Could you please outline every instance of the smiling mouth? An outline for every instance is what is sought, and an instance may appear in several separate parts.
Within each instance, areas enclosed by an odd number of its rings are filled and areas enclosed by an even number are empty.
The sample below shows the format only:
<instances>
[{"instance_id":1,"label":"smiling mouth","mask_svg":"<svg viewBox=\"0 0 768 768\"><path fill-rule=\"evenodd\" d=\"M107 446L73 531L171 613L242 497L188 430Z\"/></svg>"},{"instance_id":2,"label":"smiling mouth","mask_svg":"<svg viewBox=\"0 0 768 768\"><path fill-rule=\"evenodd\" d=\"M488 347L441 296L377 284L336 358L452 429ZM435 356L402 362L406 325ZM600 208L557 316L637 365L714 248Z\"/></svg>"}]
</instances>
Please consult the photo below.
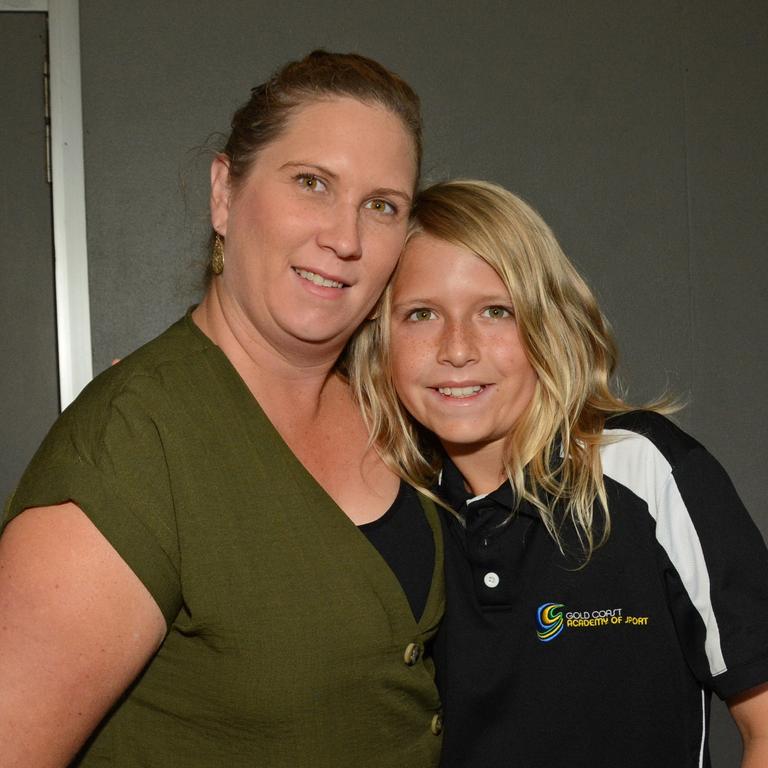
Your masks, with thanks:
<instances>
[{"instance_id":1,"label":"smiling mouth","mask_svg":"<svg viewBox=\"0 0 768 768\"><path fill-rule=\"evenodd\" d=\"M293 270L298 276L315 284L322 287L333 288L343 288L348 287L346 284L326 278L322 276L307 270L293 267Z\"/></svg>"},{"instance_id":2,"label":"smiling mouth","mask_svg":"<svg viewBox=\"0 0 768 768\"><path fill-rule=\"evenodd\" d=\"M473 385L475 386L459 387L438 387L437 391L441 394L448 397L461 399L473 396L484 389L485 385Z\"/></svg>"}]
</instances>

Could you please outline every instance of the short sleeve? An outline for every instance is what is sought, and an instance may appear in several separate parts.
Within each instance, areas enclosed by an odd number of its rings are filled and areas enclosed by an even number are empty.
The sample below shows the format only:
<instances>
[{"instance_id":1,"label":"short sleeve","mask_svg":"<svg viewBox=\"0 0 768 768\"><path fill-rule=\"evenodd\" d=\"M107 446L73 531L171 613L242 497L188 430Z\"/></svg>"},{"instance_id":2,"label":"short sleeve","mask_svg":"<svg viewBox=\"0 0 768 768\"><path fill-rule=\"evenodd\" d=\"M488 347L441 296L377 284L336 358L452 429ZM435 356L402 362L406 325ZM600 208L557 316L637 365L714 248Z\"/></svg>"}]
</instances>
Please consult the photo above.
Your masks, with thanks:
<instances>
[{"instance_id":1,"label":"short sleeve","mask_svg":"<svg viewBox=\"0 0 768 768\"><path fill-rule=\"evenodd\" d=\"M174 514L173 496L164 451L163 428L156 415L164 410L158 406L163 397L148 376L135 376L117 386L109 371L92 382L83 394L57 421L39 449L7 504L3 526L27 508L52 505L72 501L80 507L149 590L170 626L181 606L178 542Z\"/></svg>"},{"instance_id":2,"label":"short sleeve","mask_svg":"<svg viewBox=\"0 0 768 768\"><path fill-rule=\"evenodd\" d=\"M696 595L685 595L675 574L667 580L669 599L683 650L690 665L703 684L715 691L722 698L727 698L768 681L768 552L760 532L748 514L724 469L703 447L697 446L687 454L675 468L668 484L681 499L692 524L692 540L679 542L680 562L691 571Z\"/></svg>"}]
</instances>

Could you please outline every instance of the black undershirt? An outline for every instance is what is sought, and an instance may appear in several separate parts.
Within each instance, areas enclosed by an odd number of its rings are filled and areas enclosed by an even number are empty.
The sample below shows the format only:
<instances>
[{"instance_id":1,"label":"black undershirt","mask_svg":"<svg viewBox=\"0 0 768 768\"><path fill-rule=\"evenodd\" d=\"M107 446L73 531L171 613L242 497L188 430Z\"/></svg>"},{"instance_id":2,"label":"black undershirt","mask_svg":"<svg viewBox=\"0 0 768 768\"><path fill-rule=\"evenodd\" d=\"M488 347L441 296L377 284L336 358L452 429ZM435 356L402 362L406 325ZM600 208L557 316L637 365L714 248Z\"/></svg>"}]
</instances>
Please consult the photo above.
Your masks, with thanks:
<instances>
[{"instance_id":1,"label":"black undershirt","mask_svg":"<svg viewBox=\"0 0 768 768\"><path fill-rule=\"evenodd\" d=\"M390 508L377 520L358 526L387 563L398 579L406 595L415 619L419 620L423 612L430 588L435 557L433 536L416 491L406 483L401 482L397 497Z\"/></svg>"}]
</instances>

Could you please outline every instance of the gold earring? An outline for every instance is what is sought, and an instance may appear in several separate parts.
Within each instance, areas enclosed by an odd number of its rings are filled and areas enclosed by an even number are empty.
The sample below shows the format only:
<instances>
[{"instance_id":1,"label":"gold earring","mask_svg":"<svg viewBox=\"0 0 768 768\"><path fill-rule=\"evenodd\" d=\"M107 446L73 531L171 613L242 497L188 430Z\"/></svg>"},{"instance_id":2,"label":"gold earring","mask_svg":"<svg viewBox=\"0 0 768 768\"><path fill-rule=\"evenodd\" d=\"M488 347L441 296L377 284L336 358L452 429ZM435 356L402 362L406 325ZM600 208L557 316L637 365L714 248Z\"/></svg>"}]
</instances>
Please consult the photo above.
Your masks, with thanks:
<instances>
[{"instance_id":1,"label":"gold earring","mask_svg":"<svg viewBox=\"0 0 768 768\"><path fill-rule=\"evenodd\" d=\"M212 273L216 275L221 275L224 269L224 246L223 241L220 235L216 232L214 240L210 264Z\"/></svg>"}]
</instances>

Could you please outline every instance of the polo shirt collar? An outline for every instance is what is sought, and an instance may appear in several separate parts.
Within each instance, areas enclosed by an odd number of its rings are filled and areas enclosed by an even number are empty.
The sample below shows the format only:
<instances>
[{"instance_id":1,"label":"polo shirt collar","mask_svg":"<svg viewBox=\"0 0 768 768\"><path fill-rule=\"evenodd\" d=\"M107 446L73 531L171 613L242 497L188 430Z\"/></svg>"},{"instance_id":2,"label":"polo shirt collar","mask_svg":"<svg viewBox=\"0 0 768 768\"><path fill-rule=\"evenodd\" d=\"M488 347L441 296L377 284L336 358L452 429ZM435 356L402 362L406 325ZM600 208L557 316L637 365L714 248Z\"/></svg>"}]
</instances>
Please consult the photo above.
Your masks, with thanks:
<instances>
[{"instance_id":1,"label":"polo shirt collar","mask_svg":"<svg viewBox=\"0 0 768 768\"><path fill-rule=\"evenodd\" d=\"M442 470L438 482L438 494L445 501L458 513L464 516L466 512L480 506L485 507L493 507L502 513L502 518L507 518L515 511L519 514L539 518L538 512L524 501L516 511L517 496L510 482L506 480L493 492L479 496L475 496L466 489L464 477L451 459L444 453Z\"/></svg>"}]
</instances>

